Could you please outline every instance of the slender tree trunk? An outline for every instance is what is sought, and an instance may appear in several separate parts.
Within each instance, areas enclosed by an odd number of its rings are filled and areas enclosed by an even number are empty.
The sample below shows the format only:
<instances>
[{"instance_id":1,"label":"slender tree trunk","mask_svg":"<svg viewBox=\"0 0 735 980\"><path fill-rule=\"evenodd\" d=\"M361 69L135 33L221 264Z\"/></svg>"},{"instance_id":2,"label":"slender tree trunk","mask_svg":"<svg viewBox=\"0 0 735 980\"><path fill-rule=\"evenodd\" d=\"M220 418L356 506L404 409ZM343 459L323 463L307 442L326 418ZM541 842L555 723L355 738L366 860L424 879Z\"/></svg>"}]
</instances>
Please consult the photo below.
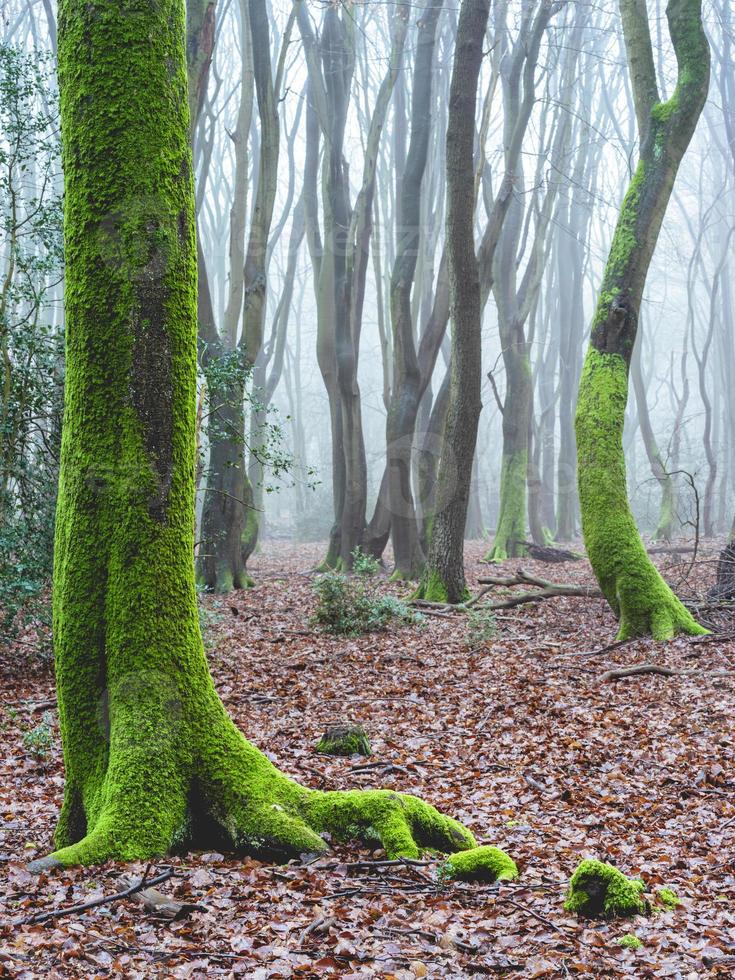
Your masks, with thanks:
<instances>
[{"instance_id":1,"label":"slender tree trunk","mask_svg":"<svg viewBox=\"0 0 735 980\"><path fill-rule=\"evenodd\" d=\"M642 353L637 346L633 353L630 369L638 412L639 422L645 450L654 477L658 482L661 492L661 500L657 525L654 534L654 539L668 541L672 538L676 507L675 484L663 461L653 430L649 414L640 362Z\"/></svg>"},{"instance_id":2,"label":"slender tree trunk","mask_svg":"<svg viewBox=\"0 0 735 980\"><path fill-rule=\"evenodd\" d=\"M451 364L447 369L441 385L434 400L428 424L422 436L418 452L418 490L422 505L422 547L428 552L436 502L436 490L441 448L443 444L443 437L449 404L451 381Z\"/></svg>"},{"instance_id":3,"label":"slender tree trunk","mask_svg":"<svg viewBox=\"0 0 735 980\"><path fill-rule=\"evenodd\" d=\"M446 152L447 192L447 241L452 331L451 373L449 401L439 465L438 485L427 565L418 593L422 598L458 603L468 596L464 573L463 546L473 464L481 405L481 328L482 312L478 262L474 242L475 189L473 152L477 93L485 33L489 12L490 0L462 0L450 94Z\"/></svg>"},{"instance_id":4,"label":"slender tree trunk","mask_svg":"<svg viewBox=\"0 0 735 980\"><path fill-rule=\"evenodd\" d=\"M275 82L271 66L270 28L265 0L249 0L249 18L251 33L253 68L258 107L260 143L257 188L243 271L243 314L240 346L246 366L252 371L262 345L266 310L268 245L275 203L280 145L280 128L276 87L280 85L280 74L293 22L291 18L281 40L281 50ZM245 454L244 418L238 467L241 471L243 516L240 543L240 559L245 576L247 562L257 543L259 527L259 512L256 507L253 488L248 476Z\"/></svg>"},{"instance_id":5,"label":"slender tree trunk","mask_svg":"<svg viewBox=\"0 0 735 980\"><path fill-rule=\"evenodd\" d=\"M252 509L252 498L248 493L250 486L244 479L244 404L247 369L237 348L237 337L244 291L243 271L248 190L248 142L252 117L253 79L249 9L246 0L240 0L240 41L242 56L240 98L236 129L233 135L235 146L234 188L229 227L230 282L222 326L219 332L215 325L206 266L200 243L198 256L200 311L200 359L207 385L209 458L206 470L206 485L202 509L201 541L197 558L197 573L200 584L220 593L253 585L246 571L241 544ZM189 64L190 83L193 66Z\"/></svg>"},{"instance_id":6,"label":"slender tree trunk","mask_svg":"<svg viewBox=\"0 0 735 980\"><path fill-rule=\"evenodd\" d=\"M503 350L503 359L506 377L506 393L502 420L503 448L501 463L500 494L500 508L493 546L488 558L493 561L501 561L509 557L523 554L526 537L526 486L528 463L528 441L532 402L532 378L528 346L521 327L510 331L511 340Z\"/></svg>"},{"instance_id":7,"label":"slender tree trunk","mask_svg":"<svg viewBox=\"0 0 735 980\"><path fill-rule=\"evenodd\" d=\"M424 557L420 543L411 481L413 440L421 393L421 372L415 342L411 296L419 251L421 231L421 187L427 160L432 114L432 77L437 24L444 0L428 0L419 21L413 79L410 143L400 190L397 250L391 280L391 316L394 354L393 385L386 426L388 489L395 568L393 575L395 579L415 579L423 569Z\"/></svg>"},{"instance_id":8,"label":"slender tree trunk","mask_svg":"<svg viewBox=\"0 0 735 980\"><path fill-rule=\"evenodd\" d=\"M231 847L260 855L291 856L328 849L320 834L365 836L377 832L389 857L417 857L420 845L451 851L475 845L470 832L414 797L383 791L321 793L298 785L283 774L235 728L213 688L199 632L192 560L196 381L196 262L183 3L173 0L142 7L118 0L101 0L93 7L81 0L61 0L59 59L66 203L67 349L66 397L55 551L54 636L59 709L67 779L55 854L36 863L35 869L108 860L150 859L183 847ZM102 232L110 234L110 214L117 215L117 263L111 265Z\"/></svg>"},{"instance_id":9,"label":"slender tree trunk","mask_svg":"<svg viewBox=\"0 0 735 980\"><path fill-rule=\"evenodd\" d=\"M709 48L701 24L701 0L668 0L667 17L680 72L676 88L669 102L659 102L646 8L635 0L621 0L625 41L629 59L641 145L639 164L623 203L606 269L581 382L576 417L579 484L584 539L590 561L603 593L619 619L619 639L650 633L657 639L667 639L679 632L694 634L704 632L668 587L645 551L628 503L622 436L628 389L628 371L637 329L639 310L646 278L678 167L689 143L707 95L709 78Z\"/></svg>"}]
</instances>

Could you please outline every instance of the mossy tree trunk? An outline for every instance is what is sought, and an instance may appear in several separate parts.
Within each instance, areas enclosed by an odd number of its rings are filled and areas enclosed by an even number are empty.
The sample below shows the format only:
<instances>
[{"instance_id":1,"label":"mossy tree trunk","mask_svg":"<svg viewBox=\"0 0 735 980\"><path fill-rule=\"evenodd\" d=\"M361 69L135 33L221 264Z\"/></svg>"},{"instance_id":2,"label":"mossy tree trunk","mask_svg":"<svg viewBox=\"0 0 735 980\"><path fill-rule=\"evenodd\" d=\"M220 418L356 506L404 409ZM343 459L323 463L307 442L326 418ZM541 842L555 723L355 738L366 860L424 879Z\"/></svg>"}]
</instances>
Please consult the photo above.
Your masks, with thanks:
<instances>
[{"instance_id":1,"label":"mossy tree trunk","mask_svg":"<svg viewBox=\"0 0 735 980\"><path fill-rule=\"evenodd\" d=\"M490 0L463 0L460 12L451 85L446 147L447 195L447 219L446 223L452 331L449 405L445 424L427 566L418 593L422 598L456 603L468 598L464 572L463 544L481 403L481 328L482 312L478 263L474 242L475 183L473 153L477 93Z\"/></svg>"},{"instance_id":2,"label":"mossy tree trunk","mask_svg":"<svg viewBox=\"0 0 735 980\"><path fill-rule=\"evenodd\" d=\"M147 859L185 846L232 847L263 855L290 856L327 849L321 833L380 837L389 855L415 856L421 844L454 851L474 845L470 832L416 798L384 791L322 793L302 787L285 776L235 728L215 692L199 634L192 555L195 448L196 352L196 259L186 77L183 0L162 0L154 5L126 0L61 0L59 30L59 61L65 190L67 370L54 577L54 634L58 697L66 773L65 797L53 855L36 863L36 868L117 859Z\"/></svg>"},{"instance_id":3,"label":"mossy tree trunk","mask_svg":"<svg viewBox=\"0 0 735 980\"><path fill-rule=\"evenodd\" d=\"M704 632L668 587L645 551L628 503L622 435L628 392L628 375L646 278L676 174L706 99L709 80L709 48L701 22L701 0L669 0L667 11L669 29L678 64L678 82L670 101L660 103L646 8L637 0L620 0L640 138L640 160L622 206L605 272L581 380L576 415L579 489L585 547L601 589L619 619L619 639L651 633L656 639L667 639L679 632L694 634Z\"/></svg>"},{"instance_id":4,"label":"mossy tree trunk","mask_svg":"<svg viewBox=\"0 0 735 980\"><path fill-rule=\"evenodd\" d=\"M525 554L526 526L526 493L528 462L528 440L530 417L532 409L532 376L528 345L521 325L516 329L511 328L502 353L506 376L506 392L502 415L503 446L500 482L500 507L493 545L486 558L491 561L499 561Z\"/></svg>"}]
</instances>

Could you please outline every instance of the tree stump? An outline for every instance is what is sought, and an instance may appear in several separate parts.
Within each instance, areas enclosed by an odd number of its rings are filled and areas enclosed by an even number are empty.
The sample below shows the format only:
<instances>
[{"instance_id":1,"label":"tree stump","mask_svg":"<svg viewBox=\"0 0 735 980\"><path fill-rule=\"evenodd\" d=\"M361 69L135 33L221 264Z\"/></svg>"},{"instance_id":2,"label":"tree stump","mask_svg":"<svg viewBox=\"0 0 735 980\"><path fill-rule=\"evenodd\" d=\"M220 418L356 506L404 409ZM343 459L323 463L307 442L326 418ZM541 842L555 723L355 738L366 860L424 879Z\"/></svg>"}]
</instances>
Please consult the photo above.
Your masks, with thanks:
<instances>
[{"instance_id":1,"label":"tree stump","mask_svg":"<svg viewBox=\"0 0 735 980\"><path fill-rule=\"evenodd\" d=\"M720 553L717 568L717 576L716 583L707 594L709 599L720 600L730 600L735 599L735 540L732 540Z\"/></svg>"},{"instance_id":2,"label":"tree stump","mask_svg":"<svg viewBox=\"0 0 735 980\"><path fill-rule=\"evenodd\" d=\"M371 747L367 733L361 725L347 724L329 727L314 748L319 753L341 756L348 756L357 755L368 756L372 754Z\"/></svg>"}]
</instances>

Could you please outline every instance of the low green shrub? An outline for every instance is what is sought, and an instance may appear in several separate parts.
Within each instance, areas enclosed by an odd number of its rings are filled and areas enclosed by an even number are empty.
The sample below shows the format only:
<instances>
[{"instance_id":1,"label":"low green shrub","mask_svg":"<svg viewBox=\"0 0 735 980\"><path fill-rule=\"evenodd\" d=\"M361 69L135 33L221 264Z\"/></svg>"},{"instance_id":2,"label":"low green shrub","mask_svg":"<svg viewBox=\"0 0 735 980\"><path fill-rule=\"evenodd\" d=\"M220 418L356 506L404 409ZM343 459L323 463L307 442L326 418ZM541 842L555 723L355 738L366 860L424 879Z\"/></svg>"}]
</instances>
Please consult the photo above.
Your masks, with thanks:
<instances>
[{"instance_id":1,"label":"low green shrub","mask_svg":"<svg viewBox=\"0 0 735 980\"><path fill-rule=\"evenodd\" d=\"M408 624L420 621L421 617L403 602L391 595L378 595L369 582L370 575L364 573L351 577L335 572L329 572L320 576L314 586L317 597L317 604L313 619L314 624L326 632L338 635L355 635L384 629L391 623Z\"/></svg>"}]
</instances>

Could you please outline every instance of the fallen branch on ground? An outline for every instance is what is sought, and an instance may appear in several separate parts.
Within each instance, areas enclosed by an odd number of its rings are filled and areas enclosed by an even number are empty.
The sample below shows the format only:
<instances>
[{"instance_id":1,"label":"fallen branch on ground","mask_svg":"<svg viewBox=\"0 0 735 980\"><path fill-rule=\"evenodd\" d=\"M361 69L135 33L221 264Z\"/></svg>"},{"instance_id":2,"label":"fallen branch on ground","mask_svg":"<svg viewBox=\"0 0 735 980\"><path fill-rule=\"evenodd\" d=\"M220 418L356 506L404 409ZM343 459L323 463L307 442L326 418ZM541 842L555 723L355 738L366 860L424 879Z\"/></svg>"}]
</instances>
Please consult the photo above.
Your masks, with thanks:
<instances>
[{"instance_id":1,"label":"fallen branch on ground","mask_svg":"<svg viewBox=\"0 0 735 980\"><path fill-rule=\"evenodd\" d=\"M603 683L617 680L632 676L647 674L658 674L664 676L677 676L680 672L668 667L651 663L642 663L630 667L614 668L604 673L600 678L600 682Z\"/></svg>"},{"instance_id":2,"label":"fallen branch on ground","mask_svg":"<svg viewBox=\"0 0 735 980\"><path fill-rule=\"evenodd\" d=\"M38 913L27 918L20 923L22 925L34 923L36 924L56 918L82 912L133 896L146 887L151 888L155 885L166 881L173 877L174 869L168 869L154 878L146 881L146 875L136 882L122 890L113 894L68 907L50 910L42 913Z\"/></svg>"},{"instance_id":3,"label":"fallen branch on ground","mask_svg":"<svg viewBox=\"0 0 735 980\"><path fill-rule=\"evenodd\" d=\"M520 544L525 550L528 556L533 559L546 563L561 563L580 560L583 556L573 551L554 546L543 546L527 541L516 541L516 544Z\"/></svg>"},{"instance_id":4,"label":"fallen branch on ground","mask_svg":"<svg viewBox=\"0 0 735 980\"><path fill-rule=\"evenodd\" d=\"M510 588L514 586L525 585L532 586L539 591L518 593L505 599L489 603L485 608L494 609L510 608L524 603L541 601L547 599L562 596L587 597L599 598L603 596L598 588L549 581L532 575L521 568L511 577L484 576L478 579L479 584L485 586ZM481 595L490 590L486 589Z\"/></svg>"}]
</instances>

